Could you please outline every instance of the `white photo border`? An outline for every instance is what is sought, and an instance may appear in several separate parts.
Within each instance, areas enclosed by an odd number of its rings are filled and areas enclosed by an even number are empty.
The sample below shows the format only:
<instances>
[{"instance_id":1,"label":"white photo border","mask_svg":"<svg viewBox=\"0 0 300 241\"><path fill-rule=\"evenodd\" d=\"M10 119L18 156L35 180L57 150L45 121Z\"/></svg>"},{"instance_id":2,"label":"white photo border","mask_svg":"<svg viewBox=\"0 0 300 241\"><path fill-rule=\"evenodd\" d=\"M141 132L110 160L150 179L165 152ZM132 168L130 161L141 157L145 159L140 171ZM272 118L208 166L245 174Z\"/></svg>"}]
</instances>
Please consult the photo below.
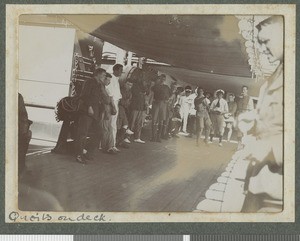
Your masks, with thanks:
<instances>
[{"instance_id":1,"label":"white photo border","mask_svg":"<svg viewBox=\"0 0 300 241\"><path fill-rule=\"evenodd\" d=\"M70 222L96 222L110 222L114 223L129 222L224 222L295 222L295 103L296 55L296 4L191 4L119 4L52 4L36 5L6 4L6 95L5 170L5 221L9 223L13 222L17 223L22 222L40 223L47 222L57 223ZM18 120L17 116L18 96L18 50L18 34L19 16L23 14L122 14L184 14L245 15L249 14L254 15L258 14L267 15L283 15L285 20L284 73L284 173L284 207L282 212L278 213L211 213L189 212L107 212L102 213L88 212L30 212L18 210L18 190L17 169L18 137ZM12 220L10 215L15 212L24 219ZM51 215L51 220L43 220L42 214L47 214ZM90 218L77 220L80 215L90 216ZM104 215L105 219L100 220L99 215ZM39 218L29 218L35 215ZM67 218L59 218L63 216Z\"/></svg>"}]
</instances>

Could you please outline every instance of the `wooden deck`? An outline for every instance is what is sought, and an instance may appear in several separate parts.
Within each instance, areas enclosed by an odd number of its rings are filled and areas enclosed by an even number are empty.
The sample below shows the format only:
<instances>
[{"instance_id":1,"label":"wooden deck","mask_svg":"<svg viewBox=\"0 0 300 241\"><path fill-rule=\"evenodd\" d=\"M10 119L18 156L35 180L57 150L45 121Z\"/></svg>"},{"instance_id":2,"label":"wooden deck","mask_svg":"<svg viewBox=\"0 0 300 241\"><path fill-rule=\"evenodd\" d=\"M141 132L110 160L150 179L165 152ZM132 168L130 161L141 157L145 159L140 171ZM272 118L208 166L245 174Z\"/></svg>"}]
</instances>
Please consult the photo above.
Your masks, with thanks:
<instances>
[{"instance_id":1,"label":"wooden deck","mask_svg":"<svg viewBox=\"0 0 300 241\"><path fill-rule=\"evenodd\" d=\"M90 162L86 165L82 165L76 162L72 156L53 154L44 149L44 153L31 153L27 158L27 165L30 172L21 179L21 183L48 192L56 197L65 211L185 211L193 211L199 202L204 199L204 193L208 188L224 170L234 152L236 144L223 142L223 148L214 143L207 146L203 144L198 147L195 146L195 140L187 137L181 137L158 143L148 142L144 145L140 144L131 144L129 149L123 149L120 154L113 156L103 153L99 150L96 160ZM30 145L31 150L42 149L42 145L38 147Z\"/></svg>"}]
</instances>

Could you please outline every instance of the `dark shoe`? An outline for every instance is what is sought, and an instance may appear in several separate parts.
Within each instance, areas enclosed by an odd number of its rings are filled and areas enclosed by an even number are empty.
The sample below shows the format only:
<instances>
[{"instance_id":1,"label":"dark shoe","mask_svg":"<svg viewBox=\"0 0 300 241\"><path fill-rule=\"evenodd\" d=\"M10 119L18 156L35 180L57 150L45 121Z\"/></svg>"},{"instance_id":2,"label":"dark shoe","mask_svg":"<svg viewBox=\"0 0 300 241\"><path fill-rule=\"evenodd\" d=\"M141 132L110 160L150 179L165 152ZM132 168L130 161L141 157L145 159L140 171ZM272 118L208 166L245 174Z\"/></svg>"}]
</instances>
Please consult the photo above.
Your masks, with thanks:
<instances>
[{"instance_id":1,"label":"dark shoe","mask_svg":"<svg viewBox=\"0 0 300 241\"><path fill-rule=\"evenodd\" d=\"M79 154L76 158L76 161L79 163L83 164L87 164L83 157L80 155Z\"/></svg>"}]
</instances>

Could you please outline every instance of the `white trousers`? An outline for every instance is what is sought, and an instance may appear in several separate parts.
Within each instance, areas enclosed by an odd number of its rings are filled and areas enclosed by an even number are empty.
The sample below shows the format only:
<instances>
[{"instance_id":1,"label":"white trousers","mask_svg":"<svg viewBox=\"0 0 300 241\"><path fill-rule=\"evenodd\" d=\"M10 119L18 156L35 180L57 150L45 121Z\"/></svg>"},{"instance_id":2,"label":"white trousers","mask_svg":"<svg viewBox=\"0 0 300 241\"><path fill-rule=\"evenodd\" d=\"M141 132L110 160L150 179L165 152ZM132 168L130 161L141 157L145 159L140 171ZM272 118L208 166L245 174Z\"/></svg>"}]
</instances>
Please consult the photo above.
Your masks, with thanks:
<instances>
[{"instance_id":1,"label":"white trousers","mask_svg":"<svg viewBox=\"0 0 300 241\"><path fill-rule=\"evenodd\" d=\"M184 109L186 108L182 108L180 112L181 112L181 116L183 120L183 125L182 130L183 132L187 132L187 123L189 114L189 110L188 108Z\"/></svg>"},{"instance_id":2,"label":"white trousers","mask_svg":"<svg viewBox=\"0 0 300 241\"><path fill-rule=\"evenodd\" d=\"M119 100L114 100L114 104L117 112L115 115L112 115L111 123L113 136L113 146L117 145L116 144L116 140L117 128L117 122L119 111L119 105L118 107Z\"/></svg>"}]
</instances>

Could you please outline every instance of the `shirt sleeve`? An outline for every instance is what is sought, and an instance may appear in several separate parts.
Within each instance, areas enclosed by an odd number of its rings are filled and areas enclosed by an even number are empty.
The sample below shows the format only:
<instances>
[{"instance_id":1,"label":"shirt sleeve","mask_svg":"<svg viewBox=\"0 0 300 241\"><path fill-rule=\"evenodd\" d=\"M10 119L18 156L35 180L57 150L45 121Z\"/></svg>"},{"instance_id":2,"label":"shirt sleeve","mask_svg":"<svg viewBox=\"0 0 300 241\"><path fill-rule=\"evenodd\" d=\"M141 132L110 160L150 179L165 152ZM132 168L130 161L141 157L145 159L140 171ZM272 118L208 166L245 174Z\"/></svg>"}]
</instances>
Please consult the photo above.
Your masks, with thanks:
<instances>
[{"instance_id":1,"label":"shirt sleeve","mask_svg":"<svg viewBox=\"0 0 300 241\"><path fill-rule=\"evenodd\" d=\"M113 88L112 84L109 84L109 85L105 87L107 93L111 98L113 95Z\"/></svg>"},{"instance_id":2,"label":"shirt sleeve","mask_svg":"<svg viewBox=\"0 0 300 241\"><path fill-rule=\"evenodd\" d=\"M100 88L101 95L101 99L102 103L106 104L110 104L111 102L111 97L110 97L106 88L106 86L105 88L102 84Z\"/></svg>"},{"instance_id":3,"label":"shirt sleeve","mask_svg":"<svg viewBox=\"0 0 300 241\"><path fill-rule=\"evenodd\" d=\"M210 103L211 103L209 99L205 98L203 101L203 102L205 106L205 107L209 108L210 107Z\"/></svg>"},{"instance_id":4,"label":"shirt sleeve","mask_svg":"<svg viewBox=\"0 0 300 241\"><path fill-rule=\"evenodd\" d=\"M247 108L249 111L253 110L254 108L253 98L250 97L249 100Z\"/></svg>"},{"instance_id":5,"label":"shirt sleeve","mask_svg":"<svg viewBox=\"0 0 300 241\"><path fill-rule=\"evenodd\" d=\"M197 108L199 104L199 100L200 99L196 98L194 100L194 107L197 111Z\"/></svg>"},{"instance_id":6,"label":"shirt sleeve","mask_svg":"<svg viewBox=\"0 0 300 241\"><path fill-rule=\"evenodd\" d=\"M224 103L224 113L228 113L229 112L228 108L228 104L225 100Z\"/></svg>"},{"instance_id":7,"label":"shirt sleeve","mask_svg":"<svg viewBox=\"0 0 300 241\"><path fill-rule=\"evenodd\" d=\"M215 107L215 101L213 101L210 107L210 110L213 110Z\"/></svg>"}]
</instances>

